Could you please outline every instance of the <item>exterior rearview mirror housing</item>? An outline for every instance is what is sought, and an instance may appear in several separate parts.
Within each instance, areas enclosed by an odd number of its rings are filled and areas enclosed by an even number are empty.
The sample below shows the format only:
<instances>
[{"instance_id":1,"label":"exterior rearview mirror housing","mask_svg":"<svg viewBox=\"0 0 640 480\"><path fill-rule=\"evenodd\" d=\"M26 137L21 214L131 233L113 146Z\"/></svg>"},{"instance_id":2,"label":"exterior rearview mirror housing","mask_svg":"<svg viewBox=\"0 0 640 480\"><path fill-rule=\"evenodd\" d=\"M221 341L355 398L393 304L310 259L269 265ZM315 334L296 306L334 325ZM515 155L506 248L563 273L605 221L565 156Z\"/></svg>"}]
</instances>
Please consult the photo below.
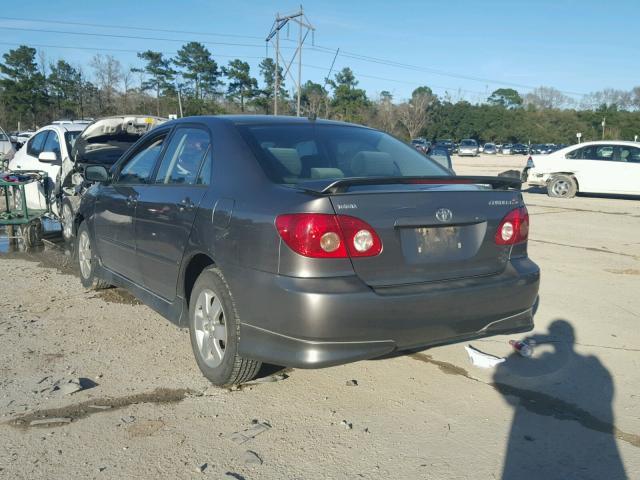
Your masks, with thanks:
<instances>
[{"instance_id":1,"label":"exterior rearview mirror housing","mask_svg":"<svg viewBox=\"0 0 640 480\"><path fill-rule=\"evenodd\" d=\"M44 151L39 154L38 159L41 162L51 163L55 162L59 160L55 152L51 151Z\"/></svg>"},{"instance_id":2,"label":"exterior rearview mirror housing","mask_svg":"<svg viewBox=\"0 0 640 480\"><path fill-rule=\"evenodd\" d=\"M89 181L96 182L107 182L111 179L109 173L105 167L100 165L88 165L85 170L85 179Z\"/></svg>"}]
</instances>

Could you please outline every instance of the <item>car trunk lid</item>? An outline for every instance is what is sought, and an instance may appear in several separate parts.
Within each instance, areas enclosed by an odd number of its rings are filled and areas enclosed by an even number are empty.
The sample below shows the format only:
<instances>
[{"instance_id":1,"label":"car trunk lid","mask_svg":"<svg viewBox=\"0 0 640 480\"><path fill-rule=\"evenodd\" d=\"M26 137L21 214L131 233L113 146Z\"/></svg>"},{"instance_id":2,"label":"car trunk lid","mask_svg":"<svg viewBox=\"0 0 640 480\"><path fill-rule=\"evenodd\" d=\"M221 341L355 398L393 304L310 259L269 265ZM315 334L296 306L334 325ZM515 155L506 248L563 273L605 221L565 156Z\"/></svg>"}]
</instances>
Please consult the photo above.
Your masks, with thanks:
<instances>
[{"instance_id":1,"label":"car trunk lid","mask_svg":"<svg viewBox=\"0 0 640 480\"><path fill-rule=\"evenodd\" d=\"M496 274L503 271L509 259L511 247L497 245L494 239L498 226L507 213L523 204L521 192L509 188L520 187L519 179L488 177L447 177L424 179L357 179L341 180L322 187L317 181L314 190L327 193L337 214L351 215L367 222L378 233L383 245L382 253L374 257L360 257L351 259L356 274L371 288L448 280Z\"/></svg>"}]
</instances>

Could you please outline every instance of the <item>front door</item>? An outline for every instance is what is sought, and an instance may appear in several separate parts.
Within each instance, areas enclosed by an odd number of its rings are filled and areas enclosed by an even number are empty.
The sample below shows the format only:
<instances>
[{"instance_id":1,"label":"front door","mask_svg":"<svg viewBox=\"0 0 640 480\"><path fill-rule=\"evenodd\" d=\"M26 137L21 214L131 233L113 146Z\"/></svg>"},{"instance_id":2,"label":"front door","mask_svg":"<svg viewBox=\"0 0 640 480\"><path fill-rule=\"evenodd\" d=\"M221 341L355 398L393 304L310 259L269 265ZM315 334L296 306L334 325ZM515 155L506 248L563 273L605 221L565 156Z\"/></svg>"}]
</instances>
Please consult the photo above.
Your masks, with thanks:
<instances>
[{"instance_id":1,"label":"front door","mask_svg":"<svg viewBox=\"0 0 640 480\"><path fill-rule=\"evenodd\" d=\"M169 141L153 181L143 187L140 191L137 204L136 221L137 254L144 278L144 286L160 296L171 301L175 298L179 269L198 207L207 190L211 174L210 135L206 129L195 126L177 127Z\"/></svg>"},{"instance_id":2,"label":"front door","mask_svg":"<svg viewBox=\"0 0 640 480\"><path fill-rule=\"evenodd\" d=\"M95 206L94 219L95 237L97 241L98 253L105 267L137 283L142 283L142 274L136 256L135 219L138 199L142 188L149 182L163 147L165 136L159 135L150 139L139 147L120 164L111 184L103 186Z\"/></svg>"}]
</instances>

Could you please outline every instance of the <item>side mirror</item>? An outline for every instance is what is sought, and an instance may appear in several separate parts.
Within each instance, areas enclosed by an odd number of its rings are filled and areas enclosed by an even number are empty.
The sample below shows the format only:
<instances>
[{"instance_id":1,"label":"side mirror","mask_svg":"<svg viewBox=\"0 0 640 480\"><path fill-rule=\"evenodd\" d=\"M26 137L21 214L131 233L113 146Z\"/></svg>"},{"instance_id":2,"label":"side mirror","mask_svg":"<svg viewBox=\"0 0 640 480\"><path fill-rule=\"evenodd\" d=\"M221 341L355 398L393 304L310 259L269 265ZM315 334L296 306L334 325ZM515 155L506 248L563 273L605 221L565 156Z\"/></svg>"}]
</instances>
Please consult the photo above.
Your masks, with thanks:
<instances>
[{"instance_id":1,"label":"side mirror","mask_svg":"<svg viewBox=\"0 0 640 480\"><path fill-rule=\"evenodd\" d=\"M85 180L93 182L109 182L109 173L105 167L100 165L91 165L86 167L85 172Z\"/></svg>"},{"instance_id":2,"label":"side mirror","mask_svg":"<svg viewBox=\"0 0 640 480\"><path fill-rule=\"evenodd\" d=\"M39 154L38 159L40 162L44 162L48 163L57 162L58 158L55 152L51 151L44 151Z\"/></svg>"}]
</instances>

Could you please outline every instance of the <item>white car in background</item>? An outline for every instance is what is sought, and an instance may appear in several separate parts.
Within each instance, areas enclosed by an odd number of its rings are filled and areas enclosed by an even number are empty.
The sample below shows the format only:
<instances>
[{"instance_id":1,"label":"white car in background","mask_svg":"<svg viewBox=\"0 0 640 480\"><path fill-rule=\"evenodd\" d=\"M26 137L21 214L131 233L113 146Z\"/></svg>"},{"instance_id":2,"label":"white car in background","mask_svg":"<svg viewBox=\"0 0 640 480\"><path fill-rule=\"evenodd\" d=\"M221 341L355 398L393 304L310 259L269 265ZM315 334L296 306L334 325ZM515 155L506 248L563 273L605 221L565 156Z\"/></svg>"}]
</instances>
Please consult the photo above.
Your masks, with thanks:
<instances>
[{"instance_id":1,"label":"white car in background","mask_svg":"<svg viewBox=\"0 0 640 480\"><path fill-rule=\"evenodd\" d=\"M597 141L578 144L544 155L534 155L529 157L523 176L532 185L547 187L548 196L569 198L574 197L578 192L587 193L629 195L640 195L640 142L620 141Z\"/></svg>"},{"instance_id":2,"label":"white car in background","mask_svg":"<svg viewBox=\"0 0 640 480\"><path fill-rule=\"evenodd\" d=\"M2 170L5 164L5 162L9 162L13 157L15 155L15 151L11 142L10 138L2 128L0 128L0 170Z\"/></svg>"},{"instance_id":3,"label":"white car in background","mask_svg":"<svg viewBox=\"0 0 640 480\"><path fill-rule=\"evenodd\" d=\"M46 126L35 132L32 136L13 157L8 166L9 170L14 171L35 170L47 172L49 198L54 213L58 214L55 199L59 174L63 160L69 158L73 144L86 125L82 123L71 123L67 124L53 124ZM28 208L45 209L46 205L45 191L42 184L34 183L25 186L25 194Z\"/></svg>"}]
</instances>

